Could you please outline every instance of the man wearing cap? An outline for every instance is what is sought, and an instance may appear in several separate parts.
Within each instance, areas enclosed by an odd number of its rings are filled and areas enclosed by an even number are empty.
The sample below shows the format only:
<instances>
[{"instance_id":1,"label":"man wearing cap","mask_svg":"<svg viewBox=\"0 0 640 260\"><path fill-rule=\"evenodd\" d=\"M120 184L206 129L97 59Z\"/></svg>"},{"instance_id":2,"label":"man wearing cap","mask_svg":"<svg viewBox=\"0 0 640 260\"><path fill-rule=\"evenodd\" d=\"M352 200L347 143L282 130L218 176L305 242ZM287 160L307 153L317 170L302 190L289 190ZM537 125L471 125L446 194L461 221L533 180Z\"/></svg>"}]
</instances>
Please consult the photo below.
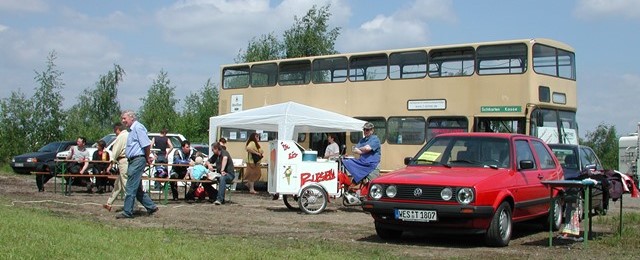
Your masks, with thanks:
<instances>
[{"instance_id":1,"label":"man wearing cap","mask_svg":"<svg viewBox=\"0 0 640 260\"><path fill-rule=\"evenodd\" d=\"M115 217L118 219L127 218L133 218L133 211L136 199L146 208L148 215L151 215L159 210L148 194L142 190L142 175L146 164L151 165L152 161L150 157L150 151L151 141L148 137L147 130L144 125L137 121L135 111L127 110L122 113L121 118L122 123L130 129L125 149L125 155L128 160L128 179L125 188L125 194L123 212Z\"/></svg>"},{"instance_id":2,"label":"man wearing cap","mask_svg":"<svg viewBox=\"0 0 640 260\"><path fill-rule=\"evenodd\" d=\"M353 153L360 155L360 157L356 159L347 159L343 160L344 166L351 175L354 183L360 183L365 178L369 176L370 179L374 179L379 171L377 168L381 159L381 147L379 138L374 134L374 125L368 121L363 127L364 136L353 149Z\"/></svg>"}]
</instances>

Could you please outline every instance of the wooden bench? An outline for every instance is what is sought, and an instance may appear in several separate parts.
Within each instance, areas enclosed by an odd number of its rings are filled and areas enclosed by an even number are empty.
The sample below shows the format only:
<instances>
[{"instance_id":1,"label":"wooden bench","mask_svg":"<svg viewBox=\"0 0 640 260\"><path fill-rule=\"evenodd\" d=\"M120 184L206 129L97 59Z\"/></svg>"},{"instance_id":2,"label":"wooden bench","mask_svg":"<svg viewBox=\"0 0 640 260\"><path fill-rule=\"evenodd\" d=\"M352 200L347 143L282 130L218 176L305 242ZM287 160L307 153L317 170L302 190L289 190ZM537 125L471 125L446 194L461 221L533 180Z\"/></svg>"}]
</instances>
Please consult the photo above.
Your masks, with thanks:
<instances>
[{"instance_id":1,"label":"wooden bench","mask_svg":"<svg viewBox=\"0 0 640 260\"><path fill-rule=\"evenodd\" d=\"M203 180L183 179L160 178L156 177L149 177L143 176L141 180L146 181L163 182L163 187L164 199L163 204L168 204L169 183L172 182L178 183L179 182L184 182L185 192L185 197L190 187L187 183L197 182L198 183L208 183L217 184L217 181L207 179ZM231 191L231 185L238 182L234 181L226 185L225 190ZM148 188L148 192L151 193L151 186L149 182ZM230 198L229 193L225 193L225 198ZM160 193L158 199L162 199Z\"/></svg>"},{"instance_id":2,"label":"wooden bench","mask_svg":"<svg viewBox=\"0 0 640 260\"><path fill-rule=\"evenodd\" d=\"M66 181L66 179L60 184L64 186L63 190L65 195L69 195L70 193L70 187L69 187L72 183L74 178L110 178L108 177L113 175L103 174L95 174L97 175L89 174L58 174L54 177L69 178L69 181ZM56 192L55 188L58 184L55 184L55 178L54 181L54 193Z\"/></svg>"}]
</instances>

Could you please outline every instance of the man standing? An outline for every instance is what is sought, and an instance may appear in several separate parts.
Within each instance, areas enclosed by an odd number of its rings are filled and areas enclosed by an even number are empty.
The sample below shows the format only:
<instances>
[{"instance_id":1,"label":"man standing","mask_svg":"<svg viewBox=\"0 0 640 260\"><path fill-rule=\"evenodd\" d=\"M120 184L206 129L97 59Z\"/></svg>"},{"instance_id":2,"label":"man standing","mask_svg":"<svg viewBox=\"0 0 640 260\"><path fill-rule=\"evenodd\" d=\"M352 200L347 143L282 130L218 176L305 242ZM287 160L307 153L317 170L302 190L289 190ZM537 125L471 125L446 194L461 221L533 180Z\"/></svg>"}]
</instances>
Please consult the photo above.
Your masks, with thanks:
<instances>
[{"instance_id":1,"label":"man standing","mask_svg":"<svg viewBox=\"0 0 640 260\"><path fill-rule=\"evenodd\" d=\"M151 165L152 161L150 154L150 149L151 141L148 137L147 130L144 125L137 121L136 115L132 110L127 110L122 113L121 118L122 123L130 129L125 150L125 155L128 160L128 172L127 170L128 179L125 188L125 195L123 212L115 217L118 219L125 218L133 218L133 211L136 199L145 207L149 215L158 211L158 207L142 189L142 180L141 180L145 165Z\"/></svg>"},{"instance_id":2,"label":"man standing","mask_svg":"<svg viewBox=\"0 0 640 260\"><path fill-rule=\"evenodd\" d=\"M217 172L220 174L218 186L218 194L214 204L217 205L224 203L225 192L227 183L231 183L235 177L233 161L228 151L224 149L220 143L215 143L212 150L217 157L216 166Z\"/></svg>"},{"instance_id":3,"label":"man standing","mask_svg":"<svg viewBox=\"0 0 640 260\"><path fill-rule=\"evenodd\" d=\"M121 122L117 122L113 127L116 138L112 147L112 156L113 154L112 162L117 163L119 172L118 178L116 179L112 193L107 202L108 203L102 206L109 211L111 211L113 203L119 194L124 188L127 182L127 178L128 162L127 158L125 154L125 149L127 142L128 132Z\"/></svg>"}]
</instances>

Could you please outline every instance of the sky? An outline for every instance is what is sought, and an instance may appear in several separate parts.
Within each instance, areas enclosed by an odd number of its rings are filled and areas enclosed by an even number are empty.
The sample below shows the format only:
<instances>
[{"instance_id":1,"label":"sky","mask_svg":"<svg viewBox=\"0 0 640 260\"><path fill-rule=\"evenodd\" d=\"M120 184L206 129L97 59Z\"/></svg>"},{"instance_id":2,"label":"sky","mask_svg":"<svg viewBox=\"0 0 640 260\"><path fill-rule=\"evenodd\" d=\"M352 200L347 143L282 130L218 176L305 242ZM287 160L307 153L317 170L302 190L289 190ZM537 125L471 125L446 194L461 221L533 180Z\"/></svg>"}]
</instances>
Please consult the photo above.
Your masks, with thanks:
<instances>
[{"instance_id":1,"label":"sky","mask_svg":"<svg viewBox=\"0 0 640 260\"><path fill-rule=\"evenodd\" d=\"M48 54L55 50L57 68L62 72L64 109L77 103L78 94L88 88L94 88L97 81L117 64L123 68L126 74L119 88L118 98L123 109L138 109L150 86L161 71L166 71L179 100L202 88L208 79L220 83L220 65L231 64L252 38L272 32L279 37L294 24L294 17L302 17L314 4L320 6L330 3L330 26L342 28L334 49L342 53L514 39L549 38L569 44L576 50L578 97L577 120L583 137L601 124L615 126L619 136L635 132L640 121L640 67L631 57L640 57L637 52L640 35L640 0L493 0L473 1L451 0L330 0L318 1L296 0L192 0L173 1L85 0L0 0L0 98L8 98L12 91L20 91L30 97L37 85L33 77L45 70Z\"/></svg>"}]
</instances>

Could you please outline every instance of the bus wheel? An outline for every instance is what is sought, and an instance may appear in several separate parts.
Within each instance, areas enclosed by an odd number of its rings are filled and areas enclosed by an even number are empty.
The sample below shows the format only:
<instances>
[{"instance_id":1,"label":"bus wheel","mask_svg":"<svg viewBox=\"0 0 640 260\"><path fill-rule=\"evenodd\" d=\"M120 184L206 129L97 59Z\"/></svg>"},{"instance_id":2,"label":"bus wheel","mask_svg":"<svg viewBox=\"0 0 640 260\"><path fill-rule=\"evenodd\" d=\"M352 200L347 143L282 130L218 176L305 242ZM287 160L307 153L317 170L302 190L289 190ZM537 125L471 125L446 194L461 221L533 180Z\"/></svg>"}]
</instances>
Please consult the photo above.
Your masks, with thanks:
<instances>
[{"instance_id":1,"label":"bus wheel","mask_svg":"<svg viewBox=\"0 0 640 260\"><path fill-rule=\"evenodd\" d=\"M326 207L328 203L328 196L325 191L325 190L318 186L311 185L302 189L298 201L300 208L304 212L308 214L316 214L322 212Z\"/></svg>"}]
</instances>

